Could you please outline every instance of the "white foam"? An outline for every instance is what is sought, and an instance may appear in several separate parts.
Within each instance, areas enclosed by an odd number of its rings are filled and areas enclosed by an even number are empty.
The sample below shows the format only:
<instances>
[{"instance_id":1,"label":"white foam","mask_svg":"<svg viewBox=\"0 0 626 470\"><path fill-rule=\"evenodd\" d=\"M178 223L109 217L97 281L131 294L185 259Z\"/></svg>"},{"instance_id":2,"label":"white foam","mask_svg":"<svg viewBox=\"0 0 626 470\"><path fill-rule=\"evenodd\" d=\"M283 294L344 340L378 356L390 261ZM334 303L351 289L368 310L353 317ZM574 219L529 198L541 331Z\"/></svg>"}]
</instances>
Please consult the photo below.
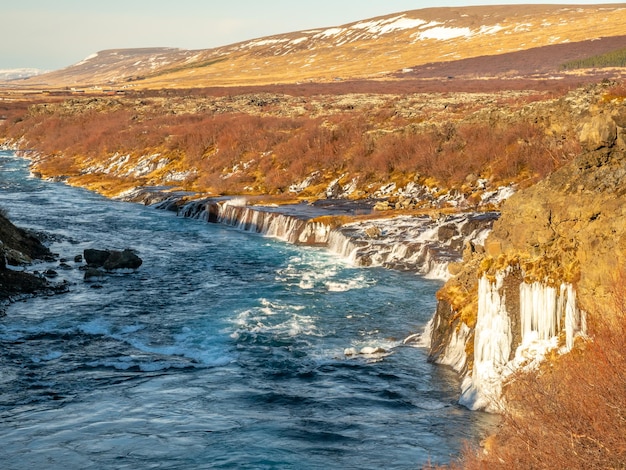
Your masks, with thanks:
<instances>
[{"instance_id":1,"label":"white foam","mask_svg":"<svg viewBox=\"0 0 626 470\"><path fill-rule=\"evenodd\" d=\"M362 289L370 286L366 279L362 276L359 276L355 278L347 281L329 281L325 283L326 287L327 287L329 292L346 292L352 290Z\"/></svg>"}]
</instances>

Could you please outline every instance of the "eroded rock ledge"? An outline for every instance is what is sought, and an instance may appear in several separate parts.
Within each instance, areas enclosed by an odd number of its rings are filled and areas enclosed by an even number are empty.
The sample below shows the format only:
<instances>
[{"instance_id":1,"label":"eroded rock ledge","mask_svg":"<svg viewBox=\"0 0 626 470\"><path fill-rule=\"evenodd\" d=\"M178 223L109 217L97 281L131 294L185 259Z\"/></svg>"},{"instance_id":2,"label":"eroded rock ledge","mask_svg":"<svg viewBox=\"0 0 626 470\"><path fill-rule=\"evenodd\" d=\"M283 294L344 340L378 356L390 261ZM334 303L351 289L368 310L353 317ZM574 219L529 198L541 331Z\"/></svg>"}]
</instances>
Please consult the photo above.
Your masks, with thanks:
<instances>
[{"instance_id":1,"label":"eroded rock ledge","mask_svg":"<svg viewBox=\"0 0 626 470\"><path fill-rule=\"evenodd\" d=\"M536 185L519 192L506 201L482 250L466 250L462 266L458 267L458 273L438 294L439 305L431 329L431 360L452 366L465 376L462 402L472 408L498 409L499 392L503 380L515 369L531 366L548 350L567 351L574 347L575 336L586 331L586 313L593 315L597 305L606 301L618 275L626 265L626 113L620 105L593 111L580 125L580 139L584 150L575 160Z\"/></svg>"}]
</instances>

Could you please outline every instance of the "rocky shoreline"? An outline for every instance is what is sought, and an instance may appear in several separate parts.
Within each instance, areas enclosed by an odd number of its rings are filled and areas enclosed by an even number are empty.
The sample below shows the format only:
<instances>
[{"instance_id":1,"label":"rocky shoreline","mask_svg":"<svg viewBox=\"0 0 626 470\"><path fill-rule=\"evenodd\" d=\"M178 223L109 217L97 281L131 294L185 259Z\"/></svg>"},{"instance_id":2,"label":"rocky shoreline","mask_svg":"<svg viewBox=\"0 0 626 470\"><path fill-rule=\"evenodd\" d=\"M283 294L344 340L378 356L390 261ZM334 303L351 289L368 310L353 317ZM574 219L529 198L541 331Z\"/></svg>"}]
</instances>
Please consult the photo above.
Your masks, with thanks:
<instances>
[{"instance_id":1,"label":"rocky shoreline","mask_svg":"<svg viewBox=\"0 0 626 470\"><path fill-rule=\"evenodd\" d=\"M68 287L66 283L52 284L43 274L26 271L26 267L35 260L54 261L55 257L45 245L34 235L14 225L4 214L0 214L0 315L4 314L7 306L12 302L35 295L49 295L66 292Z\"/></svg>"},{"instance_id":2,"label":"rocky shoreline","mask_svg":"<svg viewBox=\"0 0 626 470\"><path fill-rule=\"evenodd\" d=\"M485 241L483 251L467 251L457 273L438 294L438 306L431 330L431 360L451 366L464 377L462 402L473 409L502 410L501 393L507 378L517 371L536 369L547 357L572 351L588 333L588 321L599 322L602 309L614 302L611 298L626 267L625 197L626 161L626 115L620 105L610 109L594 110L580 124L580 140L584 150L576 159L534 186L520 191L504 203L501 210L502 215Z\"/></svg>"},{"instance_id":3,"label":"rocky shoreline","mask_svg":"<svg viewBox=\"0 0 626 470\"><path fill-rule=\"evenodd\" d=\"M604 94L602 87L568 98L562 104L572 104L572 110L564 113L569 128L576 127L583 152L543 181L512 194L515 186L501 186L502 194L494 189L495 204L484 194L484 212L462 212L460 203L447 192L444 206L421 186L409 183L402 187L393 184L380 186L371 199L356 202L343 197L345 187L332 192L333 184L325 188L326 198L318 202L275 206L240 197L197 198L197 194L182 190L171 192L165 187L142 187L117 193L118 198L176 211L181 216L221 223L302 245L323 246L358 265L408 270L449 281L438 294L438 306L430 334L431 360L454 367L467 381L465 390L473 394L482 380L475 375L477 359L490 372L510 366L521 343L528 346L533 337L571 349L576 335L585 332L583 313L599 298L606 298L611 273L617 272L624 264L622 184L626 121L620 99ZM484 329L486 315L496 315L504 327L497 334ZM479 394L465 402L469 407L490 408ZM483 340L494 334L502 339L501 344L484 344ZM497 392L505 376L498 372L492 378ZM412 207L412 200L424 195L426 206ZM530 353L528 364L541 357L536 348ZM489 358L483 355L483 346L493 353ZM487 210L501 206L502 215ZM534 304L536 298L543 298L545 305ZM532 320L524 327L525 315Z\"/></svg>"}]
</instances>

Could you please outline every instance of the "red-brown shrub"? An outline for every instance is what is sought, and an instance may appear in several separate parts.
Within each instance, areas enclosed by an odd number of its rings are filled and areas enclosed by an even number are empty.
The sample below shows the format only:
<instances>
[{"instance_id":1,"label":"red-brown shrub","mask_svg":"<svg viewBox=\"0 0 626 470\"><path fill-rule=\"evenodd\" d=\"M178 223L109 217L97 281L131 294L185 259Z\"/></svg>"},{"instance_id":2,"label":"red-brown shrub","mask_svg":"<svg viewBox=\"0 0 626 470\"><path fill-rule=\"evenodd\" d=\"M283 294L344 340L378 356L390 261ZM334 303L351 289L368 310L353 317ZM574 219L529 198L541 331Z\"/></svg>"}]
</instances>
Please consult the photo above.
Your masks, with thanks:
<instances>
[{"instance_id":1,"label":"red-brown shrub","mask_svg":"<svg viewBox=\"0 0 626 470\"><path fill-rule=\"evenodd\" d=\"M522 121L485 124L473 122L444 122L426 125L401 118L390 104L378 111L373 108L368 112L346 109L319 117L300 116L286 117L229 112L200 111L168 113L157 107L135 109L132 101L83 100L71 101L60 106L34 106L19 119L17 111L10 125L5 123L3 132L7 138L25 138L29 145L46 155L63 155L73 161L62 163L58 157L46 163L47 172L63 174L80 172L80 165L91 165L90 160L106 159L115 154L138 156L160 153L176 164L176 170L195 169L197 177L186 182L190 189L234 192L244 192L244 187L256 187L258 191L281 192L317 171L321 171L326 181L344 175L359 176L362 184L398 178L405 181L417 174L439 181L441 185L452 187L462 185L469 174L489 178L495 183L548 174L575 154L575 139L558 140L547 136L540 126Z\"/></svg>"}]
</instances>

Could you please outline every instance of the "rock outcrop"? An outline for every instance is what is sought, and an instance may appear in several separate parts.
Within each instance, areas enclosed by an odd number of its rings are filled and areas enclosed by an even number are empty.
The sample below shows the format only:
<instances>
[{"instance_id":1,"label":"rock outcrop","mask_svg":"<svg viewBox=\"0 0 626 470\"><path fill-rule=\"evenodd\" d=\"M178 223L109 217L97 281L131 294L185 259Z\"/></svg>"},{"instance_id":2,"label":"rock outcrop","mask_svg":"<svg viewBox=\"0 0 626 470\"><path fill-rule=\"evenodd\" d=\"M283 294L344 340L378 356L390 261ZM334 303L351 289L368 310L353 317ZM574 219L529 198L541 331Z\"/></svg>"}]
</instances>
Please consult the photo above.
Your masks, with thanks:
<instances>
[{"instance_id":1,"label":"rock outcrop","mask_svg":"<svg viewBox=\"0 0 626 470\"><path fill-rule=\"evenodd\" d=\"M17 227L4 215L0 213L0 249L3 255L0 258L0 263L6 263L12 266L17 266L30 263L34 259L41 259L52 260L54 255L41 242L37 237L23 229Z\"/></svg>"},{"instance_id":2,"label":"rock outcrop","mask_svg":"<svg viewBox=\"0 0 626 470\"><path fill-rule=\"evenodd\" d=\"M35 236L24 230L17 227L4 215L0 213L0 314L4 313L4 307L15 298L42 293L57 292L66 290L66 285L53 286L44 278L28 272L15 270L7 266L23 266L37 259L54 260L52 254Z\"/></svg>"},{"instance_id":3,"label":"rock outcrop","mask_svg":"<svg viewBox=\"0 0 626 470\"><path fill-rule=\"evenodd\" d=\"M431 360L452 366L465 376L462 402L470 407L497 410L501 384L512 371L534 364L549 350L556 349L565 352L573 348L576 335L586 331L586 313L592 316L598 303L605 302L626 264L626 115L621 107L606 105L602 110L592 109L580 125L580 138L583 151L576 159L534 186L518 192L505 202L483 249L466 251L463 265L438 294L439 305L431 328Z\"/></svg>"}]
</instances>

